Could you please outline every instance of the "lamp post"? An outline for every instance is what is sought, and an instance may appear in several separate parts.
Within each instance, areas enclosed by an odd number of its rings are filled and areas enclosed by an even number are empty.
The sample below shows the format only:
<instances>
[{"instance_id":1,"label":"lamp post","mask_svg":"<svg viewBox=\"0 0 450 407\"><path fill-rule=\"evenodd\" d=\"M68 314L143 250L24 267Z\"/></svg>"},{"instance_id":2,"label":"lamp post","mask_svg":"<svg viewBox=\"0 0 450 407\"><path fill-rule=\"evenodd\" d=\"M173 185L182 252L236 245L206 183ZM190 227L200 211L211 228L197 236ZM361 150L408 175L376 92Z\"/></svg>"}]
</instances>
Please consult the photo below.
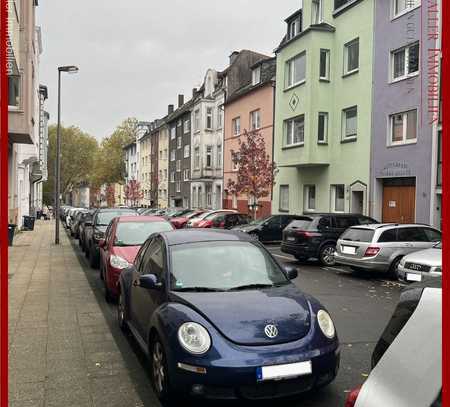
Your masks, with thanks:
<instances>
[{"instance_id":1,"label":"lamp post","mask_svg":"<svg viewBox=\"0 0 450 407\"><path fill-rule=\"evenodd\" d=\"M58 112L57 135L56 157L55 186L55 245L59 245L60 241L59 231L60 213L60 166L61 144L60 126L61 112L61 73L66 72L72 74L77 73L79 69L75 66L63 66L58 68Z\"/></svg>"}]
</instances>

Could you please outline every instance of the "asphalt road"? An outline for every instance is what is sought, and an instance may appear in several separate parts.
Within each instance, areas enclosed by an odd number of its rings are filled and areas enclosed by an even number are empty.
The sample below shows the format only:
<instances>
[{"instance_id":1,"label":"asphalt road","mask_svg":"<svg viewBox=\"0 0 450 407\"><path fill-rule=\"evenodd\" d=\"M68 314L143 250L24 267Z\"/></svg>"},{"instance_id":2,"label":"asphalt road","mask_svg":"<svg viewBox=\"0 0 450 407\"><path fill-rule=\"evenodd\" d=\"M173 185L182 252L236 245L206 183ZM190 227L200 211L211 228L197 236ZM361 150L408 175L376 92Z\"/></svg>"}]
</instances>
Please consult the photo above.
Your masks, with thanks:
<instances>
[{"instance_id":1,"label":"asphalt road","mask_svg":"<svg viewBox=\"0 0 450 407\"><path fill-rule=\"evenodd\" d=\"M282 253L277 245L269 245L268 250L282 263L298 267L299 276L294 282L304 291L318 298L328 310L333 318L341 344L341 364L338 376L333 383L317 392L305 394L300 398L292 400L280 400L275 403L288 407L326 407L343 406L349 390L362 384L370 371L370 359L374 346L387 323L397 303L403 284L388 279L382 275L352 273L344 268L334 267L325 268L314 262L300 263L290 256ZM73 241L73 247L78 253L80 260L117 344L131 373L135 387L145 406L160 406L151 389L149 371L149 363L132 337L125 337L117 326L116 319L116 307L103 301L103 284L100 279L98 270L92 270L78 247L77 241ZM201 404L216 407L220 403L214 402ZM259 402L254 405L273 405L273 403L263 403ZM228 403L225 405L235 405L240 403ZM239 405L252 405L246 402ZM191 403L197 406L198 402Z\"/></svg>"}]
</instances>

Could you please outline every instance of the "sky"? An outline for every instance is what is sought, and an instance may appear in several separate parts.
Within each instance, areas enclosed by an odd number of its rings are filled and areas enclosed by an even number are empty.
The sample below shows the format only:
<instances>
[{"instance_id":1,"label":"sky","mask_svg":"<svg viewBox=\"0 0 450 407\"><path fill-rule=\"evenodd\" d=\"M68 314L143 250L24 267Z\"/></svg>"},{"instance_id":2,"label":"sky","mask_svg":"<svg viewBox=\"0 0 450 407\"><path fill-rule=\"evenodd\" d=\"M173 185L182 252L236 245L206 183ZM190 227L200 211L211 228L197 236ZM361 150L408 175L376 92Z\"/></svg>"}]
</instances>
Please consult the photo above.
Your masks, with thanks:
<instances>
[{"instance_id":1,"label":"sky","mask_svg":"<svg viewBox=\"0 0 450 407\"><path fill-rule=\"evenodd\" d=\"M48 86L49 98L46 103L46 109L50 114L50 122L55 123L57 119L57 66L76 65L81 69L77 75L62 74L62 121L64 125L75 125L100 140L112 133L116 126L128 117L135 117L143 121L150 121L165 116L168 104L177 104L177 94L185 94L185 100L189 99L193 88L200 85L208 68L223 70L227 65L229 56L233 50L248 49L271 55L281 40L286 30L284 19L301 7L301 0L190 0L47 0L39 2L37 10L37 23L42 29L43 49L40 62L40 83Z\"/></svg>"}]
</instances>

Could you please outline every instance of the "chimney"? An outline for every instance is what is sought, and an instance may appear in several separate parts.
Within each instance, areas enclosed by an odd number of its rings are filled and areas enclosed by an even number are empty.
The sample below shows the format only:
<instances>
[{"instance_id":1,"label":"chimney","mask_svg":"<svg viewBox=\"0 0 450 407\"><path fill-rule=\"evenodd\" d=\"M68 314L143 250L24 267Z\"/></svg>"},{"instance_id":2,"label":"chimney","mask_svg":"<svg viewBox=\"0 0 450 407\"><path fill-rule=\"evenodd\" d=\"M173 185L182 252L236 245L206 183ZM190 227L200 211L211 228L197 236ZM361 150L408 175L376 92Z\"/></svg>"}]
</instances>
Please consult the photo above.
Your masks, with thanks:
<instances>
[{"instance_id":1,"label":"chimney","mask_svg":"<svg viewBox=\"0 0 450 407\"><path fill-rule=\"evenodd\" d=\"M184 95L178 95L178 107L179 109L182 105L183 107L184 101Z\"/></svg>"},{"instance_id":2,"label":"chimney","mask_svg":"<svg viewBox=\"0 0 450 407\"><path fill-rule=\"evenodd\" d=\"M174 111L174 105L170 104L172 105L168 105L168 114L172 114Z\"/></svg>"},{"instance_id":3,"label":"chimney","mask_svg":"<svg viewBox=\"0 0 450 407\"><path fill-rule=\"evenodd\" d=\"M195 98L197 93L197 88L193 88L192 91L192 98Z\"/></svg>"},{"instance_id":4,"label":"chimney","mask_svg":"<svg viewBox=\"0 0 450 407\"><path fill-rule=\"evenodd\" d=\"M230 64L230 65L233 64L237 57L240 53L239 51L235 51L229 56Z\"/></svg>"}]
</instances>

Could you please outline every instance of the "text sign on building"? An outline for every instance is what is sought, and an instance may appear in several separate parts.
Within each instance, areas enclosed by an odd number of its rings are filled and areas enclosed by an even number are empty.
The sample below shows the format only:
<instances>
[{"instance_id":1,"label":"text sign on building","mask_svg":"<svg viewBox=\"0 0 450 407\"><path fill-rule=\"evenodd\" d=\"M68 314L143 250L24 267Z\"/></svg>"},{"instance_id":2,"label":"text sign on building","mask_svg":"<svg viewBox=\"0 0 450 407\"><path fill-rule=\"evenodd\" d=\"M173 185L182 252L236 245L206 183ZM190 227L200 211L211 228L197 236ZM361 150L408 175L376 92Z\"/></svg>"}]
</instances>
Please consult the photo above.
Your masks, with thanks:
<instances>
[{"instance_id":1,"label":"text sign on building","mask_svg":"<svg viewBox=\"0 0 450 407\"><path fill-rule=\"evenodd\" d=\"M408 164L404 161L398 161L394 162L390 162L385 165L379 172L379 176L384 177L406 177L411 176L413 175L411 169Z\"/></svg>"}]
</instances>

